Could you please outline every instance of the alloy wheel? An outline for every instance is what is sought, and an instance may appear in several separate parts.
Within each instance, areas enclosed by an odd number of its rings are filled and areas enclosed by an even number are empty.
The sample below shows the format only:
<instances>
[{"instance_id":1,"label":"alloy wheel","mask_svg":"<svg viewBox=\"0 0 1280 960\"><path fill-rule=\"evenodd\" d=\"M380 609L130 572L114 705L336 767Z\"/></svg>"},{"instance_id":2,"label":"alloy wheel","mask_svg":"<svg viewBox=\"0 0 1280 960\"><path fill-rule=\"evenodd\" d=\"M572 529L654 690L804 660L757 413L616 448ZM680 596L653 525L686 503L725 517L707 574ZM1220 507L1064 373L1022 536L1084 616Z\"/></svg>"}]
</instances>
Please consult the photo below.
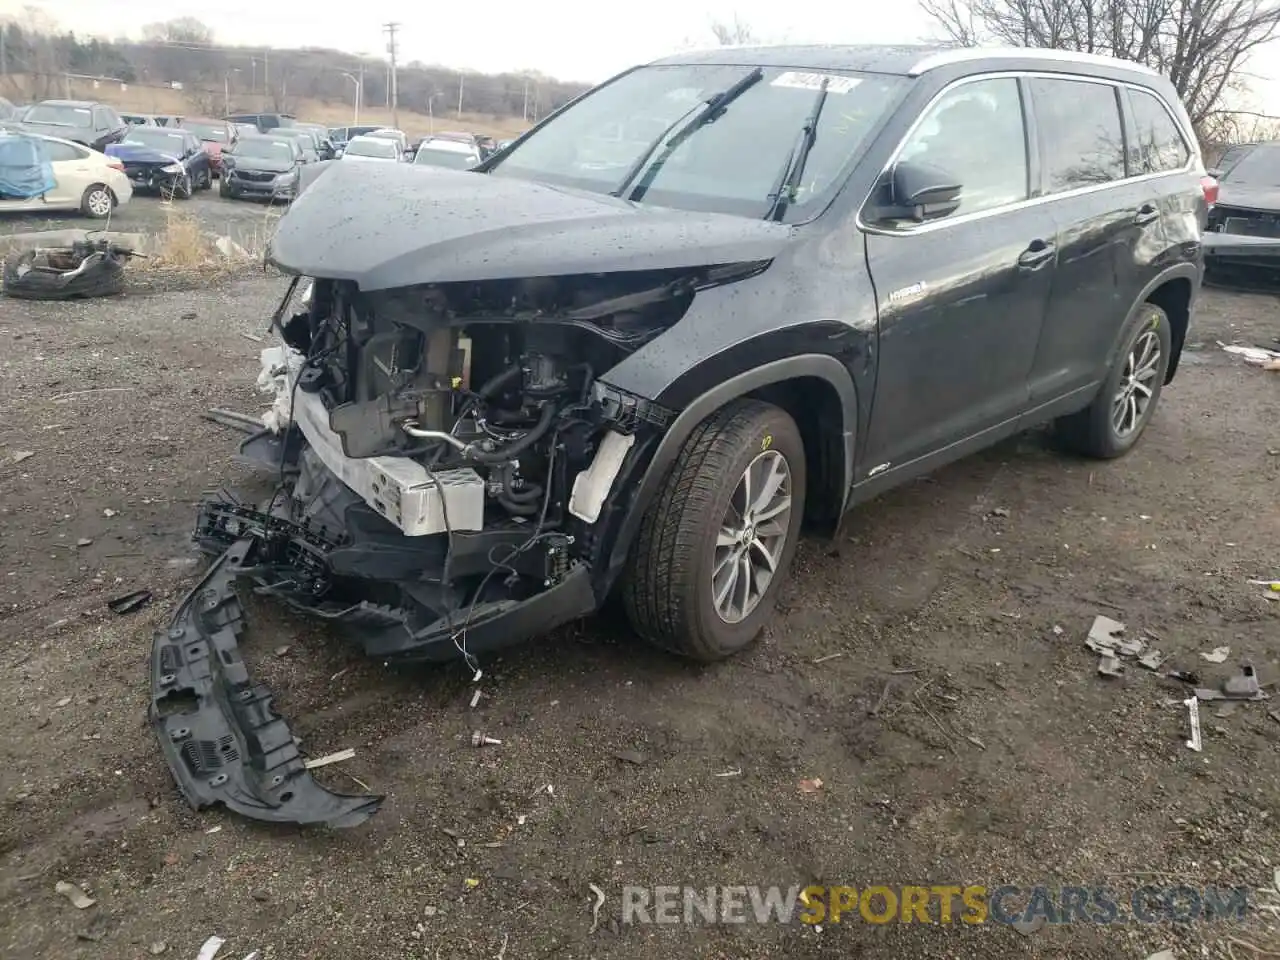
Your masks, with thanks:
<instances>
[{"instance_id":1,"label":"alloy wheel","mask_svg":"<svg viewBox=\"0 0 1280 960\"><path fill-rule=\"evenodd\" d=\"M1156 385L1155 381L1158 374L1161 355L1160 341L1155 330L1146 330L1133 344L1126 359L1119 387L1112 403L1111 424L1117 438L1123 440L1140 429L1148 413Z\"/></svg>"},{"instance_id":2,"label":"alloy wheel","mask_svg":"<svg viewBox=\"0 0 1280 960\"><path fill-rule=\"evenodd\" d=\"M91 191L87 199L87 206L91 214L96 217L105 217L110 213L112 206L112 202L110 194L104 188Z\"/></svg>"},{"instance_id":3,"label":"alloy wheel","mask_svg":"<svg viewBox=\"0 0 1280 960\"><path fill-rule=\"evenodd\" d=\"M711 574L713 602L718 616L727 623L739 623L756 609L776 574L786 545L792 501L791 468L785 457L777 451L767 450L757 455L747 466L736 485L717 535Z\"/></svg>"}]
</instances>

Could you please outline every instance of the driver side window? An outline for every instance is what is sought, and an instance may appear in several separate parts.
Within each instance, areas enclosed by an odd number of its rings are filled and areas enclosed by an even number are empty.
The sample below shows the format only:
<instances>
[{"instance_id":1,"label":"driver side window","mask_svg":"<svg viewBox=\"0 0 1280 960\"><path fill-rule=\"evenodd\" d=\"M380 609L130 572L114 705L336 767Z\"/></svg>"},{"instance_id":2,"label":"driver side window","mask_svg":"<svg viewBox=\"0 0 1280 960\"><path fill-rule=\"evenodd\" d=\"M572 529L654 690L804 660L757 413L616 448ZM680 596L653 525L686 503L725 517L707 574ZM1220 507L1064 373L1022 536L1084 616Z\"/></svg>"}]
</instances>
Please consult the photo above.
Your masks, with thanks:
<instances>
[{"instance_id":1,"label":"driver side window","mask_svg":"<svg viewBox=\"0 0 1280 960\"><path fill-rule=\"evenodd\" d=\"M949 217L975 213L1027 199L1029 195L1027 145L1018 80L1007 77L973 81L958 85L936 101L902 147L897 160L926 164L944 172L962 187L960 205Z\"/></svg>"}]
</instances>

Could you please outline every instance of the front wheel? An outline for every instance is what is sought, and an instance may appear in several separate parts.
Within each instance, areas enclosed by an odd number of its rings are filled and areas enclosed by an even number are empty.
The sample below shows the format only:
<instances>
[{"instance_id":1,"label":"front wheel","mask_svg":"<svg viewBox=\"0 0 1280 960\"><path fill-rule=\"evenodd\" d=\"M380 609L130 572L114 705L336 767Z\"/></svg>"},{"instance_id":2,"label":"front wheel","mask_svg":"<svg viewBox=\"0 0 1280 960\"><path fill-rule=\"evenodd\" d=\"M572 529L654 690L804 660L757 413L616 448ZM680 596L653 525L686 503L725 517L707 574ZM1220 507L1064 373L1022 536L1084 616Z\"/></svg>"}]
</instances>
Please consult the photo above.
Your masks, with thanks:
<instances>
[{"instance_id":1,"label":"front wheel","mask_svg":"<svg viewBox=\"0 0 1280 960\"><path fill-rule=\"evenodd\" d=\"M1055 425L1058 436L1068 448L1084 455L1100 459L1114 459L1128 452L1137 442L1153 415L1161 393L1172 351L1172 328L1166 312L1155 304L1146 301L1139 309L1126 328L1121 347L1107 378L1091 405L1083 410L1058 420Z\"/></svg>"},{"instance_id":2,"label":"front wheel","mask_svg":"<svg viewBox=\"0 0 1280 960\"><path fill-rule=\"evenodd\" d=\"M172 183L168 190L168 199L172 200L175 198L185 200L192 198L194 187L190 174L184 173Z\"/></svg>"},{"instance_id":3,"label":"front wheel","mask_svg":"<svg viewBox=\"0 0 1280 960\"><path fill-rule=\"evenodd\" d=\"M625 575L623 598L630 622L645 639L668 650L704 662L724 659L753 642L771 615L797 546L805 499L805 451L798 428L786 411L762 401L743 399L731 403L701 423L686 442L642 522Z\"/></svg>"}]
</instances>

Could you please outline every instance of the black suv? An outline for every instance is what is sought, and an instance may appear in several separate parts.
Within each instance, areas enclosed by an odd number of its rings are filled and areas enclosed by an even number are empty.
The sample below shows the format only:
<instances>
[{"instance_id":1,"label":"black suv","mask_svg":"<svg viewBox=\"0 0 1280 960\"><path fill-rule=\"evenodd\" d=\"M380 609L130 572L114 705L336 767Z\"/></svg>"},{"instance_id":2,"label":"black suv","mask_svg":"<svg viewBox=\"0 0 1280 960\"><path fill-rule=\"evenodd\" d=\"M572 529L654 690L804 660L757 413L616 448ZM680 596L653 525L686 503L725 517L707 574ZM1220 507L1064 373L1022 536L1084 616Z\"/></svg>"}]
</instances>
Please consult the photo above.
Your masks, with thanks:
<instances>
[{"instance_id":1,"label":"black suv","mask_svg":"<svg viewBox=\"0 0 1280 960\"><path fill-rule=\"evenodd\" d=\"M123 140L130 127L111 106L95 102L66 100L46 100L27 108L21 119L22 127L28 131L72 141L101 152L109 145Z\"/></svg>"},{"instance_id":2,"label":"black suv","mask_svg":"<svg viewBox=\"0 0 1280 960\"><path fill-rule=\"evenodd\" d=\"M1135 64L1054 51L823 47L720 50L668 59L621 74L550 117L473 173L389 164L332 164L278 224L269 259L308 284L303 309L280 303L277 415L293 426L247 439L241 450L284 484L264 510L225 497L202 504L196 537L219 560L156 642L152 674L155 726L176 776L193 803L221 801L258 817L350 823L369 816L378 797L333 797L306 776L285 731L233 648L244 616L231 585L241 576L293 606L353 625L367 653L382 660L472 657L594 612L617 590L639 635L698 661L726 657L750 643L769 620L803 526L831 532L847 509L894 485L1046 420L1073 449L1101 459L1123 455L1139 439L1178 363L1201 278L1207 181L1187 115L1167 80ZM216 750L190 738L250 744L251 771L215 769Z\"/></svg>"}]
</instances>

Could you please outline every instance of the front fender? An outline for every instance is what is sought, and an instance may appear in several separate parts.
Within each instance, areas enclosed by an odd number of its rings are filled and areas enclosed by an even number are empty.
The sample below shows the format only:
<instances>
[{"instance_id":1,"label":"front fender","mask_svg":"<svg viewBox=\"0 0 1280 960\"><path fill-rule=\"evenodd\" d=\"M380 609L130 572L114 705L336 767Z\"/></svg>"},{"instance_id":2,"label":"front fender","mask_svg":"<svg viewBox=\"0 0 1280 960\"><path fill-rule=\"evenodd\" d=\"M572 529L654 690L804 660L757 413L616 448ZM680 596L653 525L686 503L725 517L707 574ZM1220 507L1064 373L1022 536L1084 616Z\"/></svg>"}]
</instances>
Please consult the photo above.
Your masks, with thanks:
<instances>
[{"instance_id":1,"label":"front fender","mask_svg":"<svg viewBox=\"0 0 1280 960\"><path fill-rule=\"evenodd\" d=\"M629 503L615 524L615 535L604 542L612 541L600 591L601 596L612 588L625 565L629 551L644 516L656 497L664 478L697 425L729 402L775 384L802 378L817 378L831 386L839 400L841 422L831 426L840 431L842 459L838 481L841 494L840 512L845 508L853 475L858 417L858 399L853 379L846 365L834 356L821 354L800 354L765 363L721 380L689 401L656 443L633 488Z\"/></svg>"}]
</instances>

